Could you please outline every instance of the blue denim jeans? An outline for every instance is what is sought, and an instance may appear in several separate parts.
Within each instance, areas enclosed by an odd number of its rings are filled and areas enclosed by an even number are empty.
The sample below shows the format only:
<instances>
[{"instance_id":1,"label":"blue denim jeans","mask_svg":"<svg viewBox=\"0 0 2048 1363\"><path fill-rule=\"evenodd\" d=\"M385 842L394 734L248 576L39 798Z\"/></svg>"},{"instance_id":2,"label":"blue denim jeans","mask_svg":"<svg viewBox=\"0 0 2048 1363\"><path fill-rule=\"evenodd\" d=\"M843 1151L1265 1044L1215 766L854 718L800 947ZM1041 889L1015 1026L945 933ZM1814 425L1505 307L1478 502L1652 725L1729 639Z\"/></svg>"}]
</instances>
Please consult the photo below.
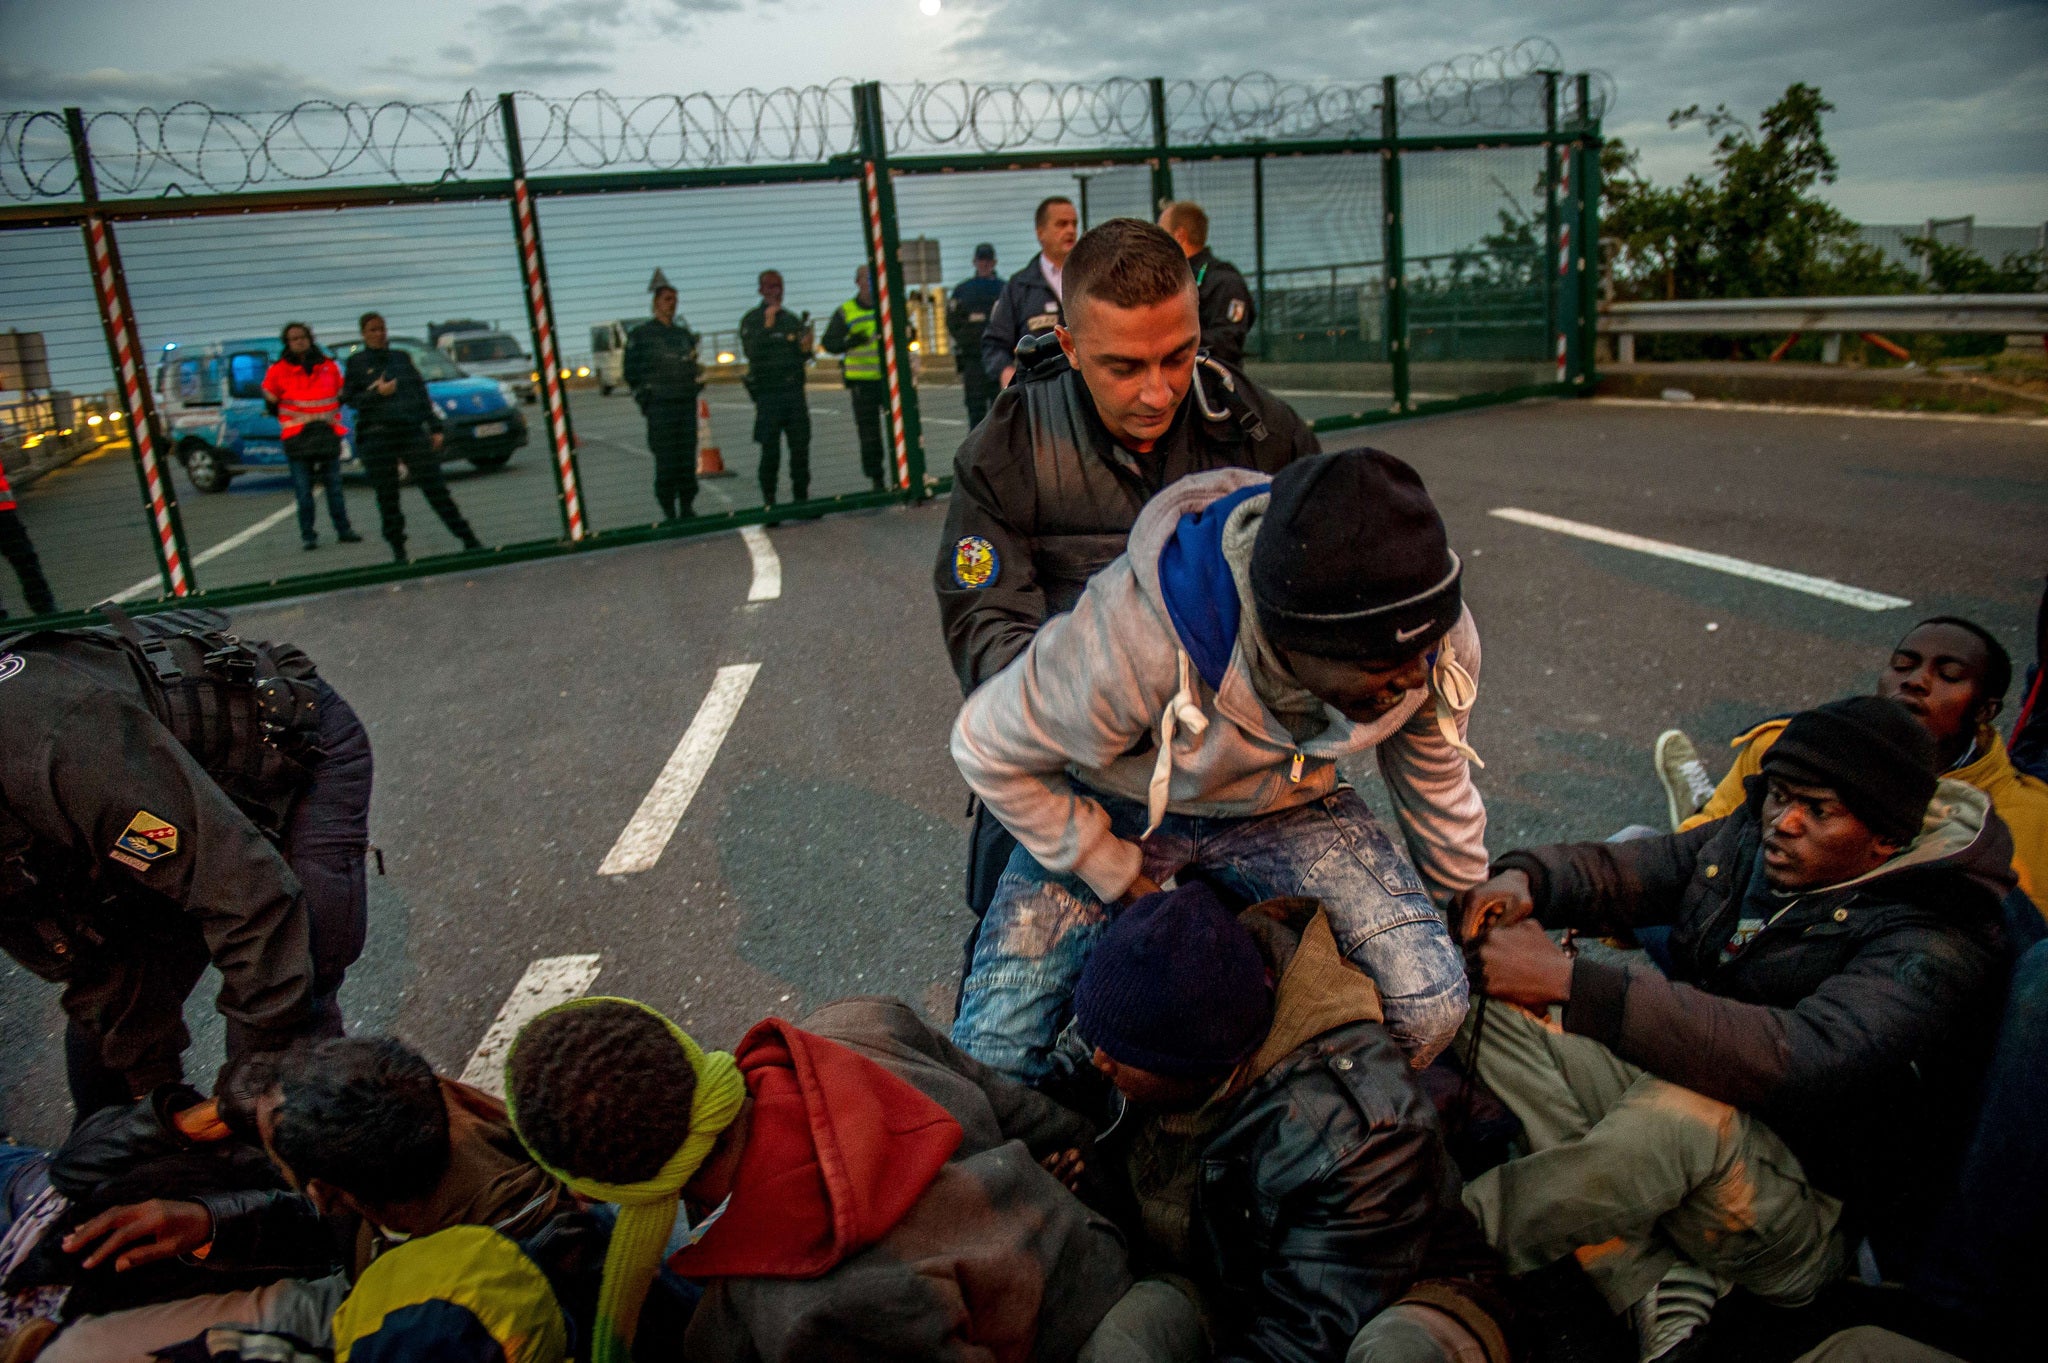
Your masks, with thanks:
<instances>
[{"instance_id":1,"label":"blue denim jeans","mask_svg":"<svg viewBox=\"0 0 2048 1363\"><path fill-rule=\"evenodd\" d=\"M1251 903L1279 896L1310 896L1323 904L1340 951L1377 983L1389 1031L1420 1065L1449 1043L1466 1012L1467 984L1461 955L1417 874L1352 788L1342 787L1321 800L1272 814L1240 818L1213 818L1168 814L1159 829L1141 841L1144 874L1159 882L1191 867ZM1052 874L1019 846L1002 875L980 933L951 1039L976 1059L1025 1083L1036 1083L1052 1070L1051 1051L1068 1018L1083 964L1108 919L1105 906L1078 876ZM1148 818L1143 804L1097 794L1118 836L1137 842Z\"/></svg>"},{"instance_id":2,"label":"blue denim jeans","mask_svg":"<svg viewBox=\"0 0 2048 1363\"><path fill-rule=\"evenodd\" d=\"M314 493L316 480L325 488L329 513L336 535L352 533L345 500L340 457L336 456L318 460L291 458L287 460L296 503L297 519L302 541L310 542L315 539L316 507Z\"/></svg>"}]
</instances>

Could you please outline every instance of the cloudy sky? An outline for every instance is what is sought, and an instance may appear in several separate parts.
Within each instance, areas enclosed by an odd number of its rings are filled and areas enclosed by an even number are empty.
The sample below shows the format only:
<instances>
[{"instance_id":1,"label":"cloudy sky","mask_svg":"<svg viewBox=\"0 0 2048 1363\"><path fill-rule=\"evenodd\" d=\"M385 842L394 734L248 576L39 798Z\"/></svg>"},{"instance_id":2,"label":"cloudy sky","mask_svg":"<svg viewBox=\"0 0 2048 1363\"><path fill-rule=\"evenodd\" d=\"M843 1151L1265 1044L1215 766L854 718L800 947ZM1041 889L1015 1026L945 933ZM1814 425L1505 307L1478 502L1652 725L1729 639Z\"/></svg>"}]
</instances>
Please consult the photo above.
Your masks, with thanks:
<instances>
[{"instance_id":1,"label":"cloudy sky","mask_svg":"<svg viewBox=\"0 0 2048 1363\"><path fill-rule=\"evenodd\" d=\"M1816 82L1837 105L1829 131L1843 168L1834 200L1864 222L1906 222L1973 212L1982 223L2023 224L2048 220L2048 0L1610 0L1597 4L1557 0L880 0L353 0L328 4L247 3L243 0L0 0L0 107L123 108L196 97L221 108L273 110L310 96L445 98L471 88L565 94L597 87L633 94L800 84L845 77L909 80L1229 74L1255 69L1301 78L1361 79L1539 35L1557 44L1568 68L1608 72L1618 96L1606 126L1645 150L1645 168L1662 180L1702 166L1707 142L1697 129L1672 133L1663 122L1674 106L1724 103L1751 115L1793 80Z\"/></svg>"}]
</instances>

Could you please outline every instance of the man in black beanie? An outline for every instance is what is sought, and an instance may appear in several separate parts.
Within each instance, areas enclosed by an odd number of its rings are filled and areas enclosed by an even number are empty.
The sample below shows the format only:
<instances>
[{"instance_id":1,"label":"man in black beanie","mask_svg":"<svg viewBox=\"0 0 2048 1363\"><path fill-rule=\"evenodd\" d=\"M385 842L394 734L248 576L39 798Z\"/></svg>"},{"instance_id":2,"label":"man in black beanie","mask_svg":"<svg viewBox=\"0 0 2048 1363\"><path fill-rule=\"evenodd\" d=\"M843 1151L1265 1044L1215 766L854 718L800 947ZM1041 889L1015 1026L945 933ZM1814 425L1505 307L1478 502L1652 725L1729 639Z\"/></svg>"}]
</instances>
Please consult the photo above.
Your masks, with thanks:
<instances>
[{"instance_id":1,"label":"man in black beanie","mask_svg":"<svg viewBox=\"0 0 2048 1363\"><path fill-rule=\"evenodd\" d=\"M1459 1178L1439 1139L1437 1116L1382 1022L1377 991L1338 954L1328 917L1314 900L1274 900L1233 915L1198 882L1139 900L1115 916L1089 957L1076 993L1076 1032L1087 1039L1092 1067L1110 1084L1091 1165L1108 1209L1123 1212L1134 1272L1158 1275L1199 1300L1216 1358L1251 1362L1349 1358L1509 1363L1504 1268L1459 1200Z\"/></svg>"},{"instance_id":2,"label":"man in black beanie","mask_svg":"<svg viewBox=\"0 0 2048 1363\"><path fill-rule=\"evenodd\" d=\"M1496 1002L1467 1023L1479 1075L1521 1119L1532 1153L1475 1178L1465 1199L1515 1271L1529 1271L1575 1251L1612 1307L1634 1311L1643 1360L1682 1356L1731 1282L1777 1304L1800 1305L1845 1269L1849 1248L1868 1234L1888 1277L1908 1269L1972 1116L1971 1094L1996 1015L2003 968L2000 900L2012 889L2011 839L1981 790L1937 777L1934 741L1906 708L1884 697L1856 696L1795 715L1749 782L1746 804L1728 817L1670 836L1509 852L1459 905L1462 935L1476 946L1475 986ZM1595 944L1571 948L1571 932L1617 937L1648 926L1670 927L1670 973ZM1544 929L1568 929L1562 947Z\"/></svg>"},{"instance_id":3,"label":"man in black beanie","mask_svg":"<svg viewBox=\"0 0 2048 1363\"><path fill-rule=\"evenodd\" d=\"M1128 552L1093 579L1073 610L1046 623L1020 658L969 696L955 725L952 754L972 789L1021 844L1000 879L968 972L953 1039L978 1060L1031 1084L1048 1078L1073 988L1108 911L1195 867L1246 902L1306 894L1325 903L1341 954L1376 982L1392 1037L1419 1066L1446 1046L1465 1010L1465 974L1437 903L1486 878L1485 811L1471 778L1465 733L1480 661L1477 630L1461 599L1461 564L1416 471L1388 454L1368 450L1301 458L1272 476L1230 468L1184 478L1155 497L1135 523ZM1337 768L1340 761L1376 755L1408 847L1405 858Z\"/></svg>"}]
</instances>

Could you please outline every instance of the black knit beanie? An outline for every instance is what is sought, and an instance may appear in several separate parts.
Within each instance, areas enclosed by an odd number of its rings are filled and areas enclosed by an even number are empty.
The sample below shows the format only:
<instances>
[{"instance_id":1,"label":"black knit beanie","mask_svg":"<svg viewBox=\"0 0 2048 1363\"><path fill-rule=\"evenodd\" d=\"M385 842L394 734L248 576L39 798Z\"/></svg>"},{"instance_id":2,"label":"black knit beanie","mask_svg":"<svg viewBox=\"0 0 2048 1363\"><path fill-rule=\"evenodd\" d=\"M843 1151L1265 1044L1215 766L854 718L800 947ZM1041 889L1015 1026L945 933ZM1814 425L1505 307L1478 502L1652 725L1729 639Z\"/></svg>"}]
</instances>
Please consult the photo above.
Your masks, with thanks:
<instances>
[{"instance_id":1,"label":"black knit beanie","mask_svg":"<svg viewBox=\"0 0 2048 1363\"><path fill-rule=\"evenodd\" d=\"M1260 624L1270 641L1284 649L1326 658L1366 661L1394 661L1414 656L1446 634L1459 618L1461 562L1448 548L1445 527L1417 472L1402 460L1378 450L1365 449L1298 459L1273 476L1269 505L1255 537L1251 566L1252 593Z\"/></svg>"},{"instance_id":2,"label":"black knit beanie","mask_svg":"<svg viewBox=\"0 0 2048 1363\"><path fill-rule=\"evenodd\" d=\"M1892 700L1865 694L1830 702L1795 715L1760 761L1764 773L1827 788L1876 835L1904 843L1917 836L1939 780L1934 740L1910 712Z\"/></svg>"},{"instance_id":3,"label":"black knit beanie","mask_svg":"<svg viewBox=\"0 0 2048 1363\"><path fill-rule=\"evenodd\" d=\"M1075 995L1075 1021L1082 1039L1119 1062L1162 1075L1187 1078L1221 1077L1255 1052L1272 1024L1273 994L1266 966L1250 934L1221 904L1206 885L1198 883L1142 897L1113 917L1087 958Z\"/></svg>"}]
</instances>

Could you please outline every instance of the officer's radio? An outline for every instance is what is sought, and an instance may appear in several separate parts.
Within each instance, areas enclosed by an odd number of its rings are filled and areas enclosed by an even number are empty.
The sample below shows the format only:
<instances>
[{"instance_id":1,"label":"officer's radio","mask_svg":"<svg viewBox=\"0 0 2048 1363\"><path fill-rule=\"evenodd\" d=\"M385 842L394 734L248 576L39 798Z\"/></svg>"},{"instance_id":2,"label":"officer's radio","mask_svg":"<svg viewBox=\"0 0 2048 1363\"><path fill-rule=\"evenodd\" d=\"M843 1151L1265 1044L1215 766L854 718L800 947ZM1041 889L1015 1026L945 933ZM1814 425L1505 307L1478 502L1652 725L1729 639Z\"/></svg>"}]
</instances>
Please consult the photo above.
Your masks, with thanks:
<instances>
[{"instance_id":1,"label":"officer's radio","mask_svg":"<svg viewBox=\"0 0 2048 1363\"><path fill-rule=\"evenodd\" d=\"M1070 367L1056 332L1048 330L1026 335L1019 340L1014 350L1017 382L1033 381L1051 377Z\"/></svg>"}]
</instances>

